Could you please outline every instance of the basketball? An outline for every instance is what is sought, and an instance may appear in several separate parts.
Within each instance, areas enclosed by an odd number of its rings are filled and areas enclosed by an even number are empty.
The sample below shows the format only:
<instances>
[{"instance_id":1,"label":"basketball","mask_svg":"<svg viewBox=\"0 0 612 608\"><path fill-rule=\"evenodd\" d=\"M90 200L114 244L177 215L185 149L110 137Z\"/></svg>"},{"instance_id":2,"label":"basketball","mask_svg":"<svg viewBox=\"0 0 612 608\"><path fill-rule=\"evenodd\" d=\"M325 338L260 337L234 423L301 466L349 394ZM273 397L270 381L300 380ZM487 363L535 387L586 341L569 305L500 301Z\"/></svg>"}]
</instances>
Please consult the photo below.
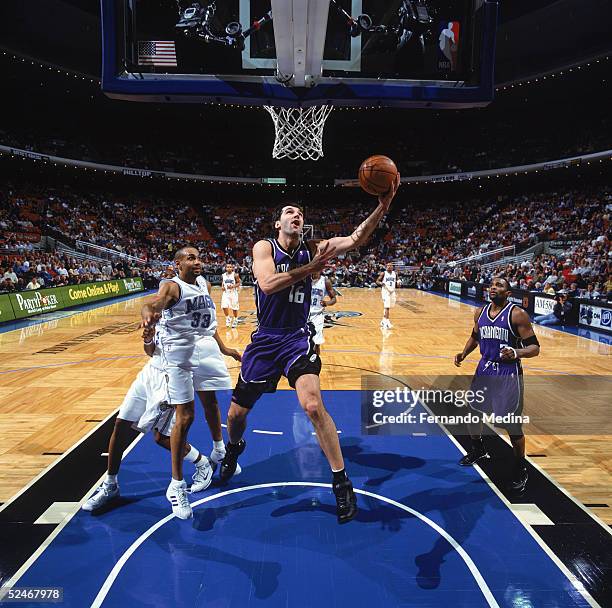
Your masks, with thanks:
<instances>
[{"instance_id":1,"label":"basketball","mask_svg":"<svg viewBox=\"0 0 612 608\"><path fill-rule=\"evenodd\" d=\"M390 190L398 172L396 165L391 159L383 155L373 155L362 162L358 175L361 188L368 193L376 196L384 194Z\"/></svg>"}]
</instances>

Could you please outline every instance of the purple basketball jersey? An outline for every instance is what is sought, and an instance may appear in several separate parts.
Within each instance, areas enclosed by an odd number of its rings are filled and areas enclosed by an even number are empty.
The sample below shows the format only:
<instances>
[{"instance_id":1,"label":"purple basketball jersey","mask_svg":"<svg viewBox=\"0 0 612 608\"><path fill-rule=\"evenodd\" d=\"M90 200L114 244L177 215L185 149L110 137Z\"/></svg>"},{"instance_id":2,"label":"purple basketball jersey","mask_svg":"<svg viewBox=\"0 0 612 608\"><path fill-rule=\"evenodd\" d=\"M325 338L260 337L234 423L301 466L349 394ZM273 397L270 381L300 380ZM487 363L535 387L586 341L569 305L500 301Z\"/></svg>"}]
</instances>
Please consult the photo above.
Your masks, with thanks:
<instances>
[{"instance_id":1,"label":"purple basketball jersey","mask_svg":"<svg viewBox=\"0 0 612 608\"><path fill-rule=\"evenodd\" d=\"M255 280L255 293L258 323L260 329L285 329L290 330L301 329L306 326L310 310L312 282L310 276L303 280L273 294L266 295L259 287ZM271 245L274 262L277 273L287 272L310 262L311 258L310 252L306 243L302 242L294 252L290 253L283 248L276 239L267 239Z\"/></svg>"},{"instance_id":2,"label":"purple basketball jersey","mask_svg":"<svg viewBox=\"0 0 612 608\"><path fill-rule=\"evenodd\" d=\"M502 363L500 352L503 347L507 346L517 349L520 345L520 340L511 324L511 315L515 304L509 303L499 312L495 318L491 318L490 313L491 304L489 303L482 311L478 319L479 346L482 359L486 361ZM516 365L513 361L511 365Z\"/></svg>"}]
</instances>

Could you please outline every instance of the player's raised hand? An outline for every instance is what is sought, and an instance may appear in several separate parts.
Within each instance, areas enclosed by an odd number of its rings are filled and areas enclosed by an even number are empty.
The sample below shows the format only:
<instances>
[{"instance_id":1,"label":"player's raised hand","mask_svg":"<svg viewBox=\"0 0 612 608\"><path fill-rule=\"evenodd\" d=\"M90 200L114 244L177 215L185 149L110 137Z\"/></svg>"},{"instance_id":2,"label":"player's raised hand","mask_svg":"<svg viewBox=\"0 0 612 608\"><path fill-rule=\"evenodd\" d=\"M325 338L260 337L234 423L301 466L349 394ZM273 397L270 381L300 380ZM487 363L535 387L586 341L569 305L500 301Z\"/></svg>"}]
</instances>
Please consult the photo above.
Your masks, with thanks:
<instances>
[{"instance_id":1,"label":"player's raised hand","mask_svg":"<svg viewBox=\"0 0 612 608\"><path fill-rule=\"evenodd\" d=\"M324 269L328 261L334 256L336 251L336 247L330 245L330 241L321 241L317 246L317 250L315 255L311 263L314 271L320 271Z\"/></svg>"},{"instance_id":2,"label":"player's raised hand","mask_svg":"<svg viewBox=\"0 0 612 608\"><path fill-rule=\"evenodd\" d=\"M386 211L388 210L393 199L399 187L401 178L399 172L398 172L394 181L389 191L384 194L378 196L378 200L385 210Z\"/></svg>"},{"instance_id":3,"label":"player's raised hand","mask_svg":"<svg viewBox=\"0 0 612 608\"><path fill-rule=\"evenodd\" d=\"M155 326L147 326L143 328L142 336L143 340L143 341L151 343L150 342L154 339L155 333Z\"/></svg>"},{"instance_id":4,"label":"player's raised hand","mask_svg":"<svg viewBox=\"0 0 612 608\"><path fill-rule=\"evenodd\" d=\"M463 353L457 353L454 358L454 365L458 367L460 367L463 360L464 360Z\"/></svg>"}]
</instances>

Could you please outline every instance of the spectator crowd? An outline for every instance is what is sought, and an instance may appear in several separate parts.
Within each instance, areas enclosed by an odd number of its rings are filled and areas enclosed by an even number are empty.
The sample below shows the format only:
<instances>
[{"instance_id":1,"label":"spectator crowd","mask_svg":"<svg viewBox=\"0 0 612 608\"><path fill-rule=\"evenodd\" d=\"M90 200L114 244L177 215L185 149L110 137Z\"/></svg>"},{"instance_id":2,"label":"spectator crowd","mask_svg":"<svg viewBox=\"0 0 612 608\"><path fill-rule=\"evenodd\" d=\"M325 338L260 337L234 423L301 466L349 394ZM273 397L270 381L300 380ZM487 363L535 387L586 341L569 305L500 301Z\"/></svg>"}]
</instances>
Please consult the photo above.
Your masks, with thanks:
<instances>
[{"instance_id":1,"label":"spectator crowd","mask_svg":"<svg viewBox=\"0 0 612 608\"><path fill-rule=\"evenodd\" d=\"M487 284L493 275L501 274L516 288L547 293L567 293L569 297L608 298L612 291L612 270L610 220L612 209L612 190L601 188L589 192L569 191L440 203L418 207L394 206L367 245L334 261L326 271L338 286L373 287L384 262L393 261L405 285L429 288L436 276ZM5 292L141 275L149 285L155 285L178 247L190 242L201 249L205 274L219 274L230 260L245 279L250 275L252 245L259 239L274 235L273 213L256 206L195 204L153 199L132 201L118 196L86 195L67 190L7 187L0 194L0 291ZM306 229L317 239L350 233L369 212L369 205L356 203L350 206L305 206ZM507 264L498 249L511 246L507 253L533 252ZM58 250L58 242L70 247ZM96 256L82 256L83 251Z\"/></svg>"}]
</instances>

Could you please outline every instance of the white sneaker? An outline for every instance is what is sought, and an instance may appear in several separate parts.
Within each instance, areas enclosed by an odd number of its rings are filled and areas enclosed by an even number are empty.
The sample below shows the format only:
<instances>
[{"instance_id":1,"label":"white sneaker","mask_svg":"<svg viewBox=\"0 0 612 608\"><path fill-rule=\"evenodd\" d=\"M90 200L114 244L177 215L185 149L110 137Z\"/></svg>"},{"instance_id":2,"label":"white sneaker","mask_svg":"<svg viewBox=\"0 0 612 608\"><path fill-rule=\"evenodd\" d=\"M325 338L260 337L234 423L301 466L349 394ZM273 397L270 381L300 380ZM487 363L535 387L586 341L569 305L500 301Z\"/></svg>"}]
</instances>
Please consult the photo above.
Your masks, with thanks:
<instances>
[{"instance_id":1,"label":"white sneaker","mask_svg":"<svg viewBox=\"0 0 612 608\"><path fill-rule=\"evenodd\" d=\"M380 322L380 326L381 328L385 328L386 322L385 318L382 318Z\"/></svg>"},{"instance_id":2,"label":"white sneaker","mask_svg":"<svg viewBox=\"0 0 612 608\"><path fill-rule=\"evenodd\" d=\"M387 319L386 328L388 329L392 329L393 327L392 323L388 320Z\"/></svg>"},{"instance_id":3,"label":"white sneaker","mask_svg":"<svg viewBox=\"0 0 612 608\"><path fill-rule=\"evenodd\" d=\"M195 471L192 477L193 484L190 489L191 493L203 491L209 487L212 481L214 471L206 457L202 456L201 460L195 465Z\"/></svg>"},{"instance_id":4,"label":"white sneaker","mask_svg":"<svg viewBox=\"0 0 612 608\"><path fill-rule=\"evenodd\" d=\"M171 505L173 514L179 518L185 520L193 517L193 512L187 496L187 487L185 481L183 480L181 485L177 486L173 486L171 482L166 492L166 496Z\"/></svg>"},{"instance_id":5,"label":"white sneaker","mask_svg":"<svg viewBox=\"0 0 612 608\"><path fill-rule=\"evenodd\" d=\"M235 318L234 319L232 323L232 328L236 328L238 324L238 319L237 317Z\"/></svg>"},{"instance_id":6,"label":"white sneaker","mask_svg":"<svg viewBox=\"0 0 612 608\"><path fill-rule=\"evenodd\" d=\"M81 509L89 512L97 510L120 496L119 488L118 484L108 484L104 483L98 487L93 495L82 505Z\"/></svg>"}]
</instances>

